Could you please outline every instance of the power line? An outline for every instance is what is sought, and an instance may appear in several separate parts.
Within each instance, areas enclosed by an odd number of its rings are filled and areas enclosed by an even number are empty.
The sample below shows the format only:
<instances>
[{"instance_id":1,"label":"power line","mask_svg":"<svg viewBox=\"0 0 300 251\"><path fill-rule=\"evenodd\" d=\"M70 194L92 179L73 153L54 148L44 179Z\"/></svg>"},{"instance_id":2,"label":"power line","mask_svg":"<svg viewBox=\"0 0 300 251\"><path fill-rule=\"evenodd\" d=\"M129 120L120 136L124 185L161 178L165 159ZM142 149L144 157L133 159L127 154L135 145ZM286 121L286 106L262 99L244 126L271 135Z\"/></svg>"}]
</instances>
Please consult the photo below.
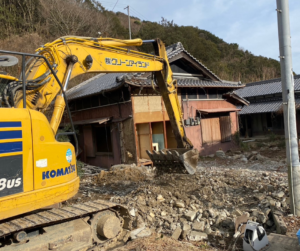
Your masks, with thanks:
<instances>
[{"instance_id":1,"label":"power line","mask_svg":"<svg viewBox=\"0 0 300 251\"><path fill-rule=\"evenodd\" d=\"M131 9L132 9L137 13L142 16L144 20L147 20L147 18L141 13L134 8L132 6Z\"/></svg>"},{"instance_id":2,"label":"power line","mask_svg":"<svg viewBox=\"0 0 300 251\"><path fill-rule=\"evenodd\" d=\"M127 13L124 12L124 8L126 8L126 6L121 7L120 3L119 5L114 8L116 11L116 12L120 12L119 11L125 14ZM140 19L141 20L145 20L144 16L142 19L140 13L137 12L133 10L131 10L131 11L133 15L134 16ZM103 6L107 8L111 8L112 6L112 5L110 6Z\"/></svg>"},{"instance_id":3,"label":"power line","mask_svg":"<svg viewBox=\"0 0 300 251\"><path fill-rule=\"evenodd\" d=\"M122 4L122 8L120 4L118 4L115 8L114 5L115 4L103 4L103 7L109 11L110 11L109 9L113 8L111 11L113 11L115 9L122 9L127 6L123 5Z\"/></svg>"},{"instance_id":4,"label":"power line","mask_svg":"<svg viewBox=\"0 0 300 251\"><path fill-rule=\"evenodd\" d=\"M114 6L112 10L113 11L116 6L117 5L119 0L117 0L117 1Z\"/></svg>"},{"instance_id":5,"label":"power line","mask_svg":"<svg viewBox=\"0 0 300 251\"><path fill-rule=\"evenodd\" d=\"M112 7L112 11L117 8L118 9L122 9L127 6L126 5L122 5L122 7L119 7L120 5L117 6L119 0L117 0L117 2L115 4L111 2L107 1L101 1L103 0L99 1L102 5L108 9ZM133 11L134 12L136 16L142 20L147 20L146 16L139 11L134 8L131 6L130 5L131 11ZM141 17L143 18L140 18Z\"/></svg>"},{"instance_id":6,"label":"power line","mask_svg":"<svg viewBox=\"0 0 300 251\"><path fill-rule=\"evenodd\" d=\"M102 3L114 4L110 1L103 1L101 0L97 2Z\"/></svg>"},{"instance_id":7,"label":"power line","mask_svg":"<svg viewBox=\"0 0 300 251\"><path fill-rule=\"evenodd\" d=\"M131 11L135 17L140 18L138 19L142 20L145 18L141 18L139 13L138 13L132 9Z\"/></svg>"}]
</instances>

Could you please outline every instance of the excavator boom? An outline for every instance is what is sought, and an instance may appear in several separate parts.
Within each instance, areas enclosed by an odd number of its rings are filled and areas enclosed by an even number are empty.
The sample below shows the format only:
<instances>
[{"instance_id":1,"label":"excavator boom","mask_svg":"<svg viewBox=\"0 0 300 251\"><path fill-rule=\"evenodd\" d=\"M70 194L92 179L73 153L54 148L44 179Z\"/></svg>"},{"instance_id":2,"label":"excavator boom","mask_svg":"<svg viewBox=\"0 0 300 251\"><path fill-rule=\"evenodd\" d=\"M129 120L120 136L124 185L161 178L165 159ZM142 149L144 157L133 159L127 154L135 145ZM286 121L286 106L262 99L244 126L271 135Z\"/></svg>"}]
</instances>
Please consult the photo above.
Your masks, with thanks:
<instances>
[{"instance_id":1,"label":"excavator boom","mask_svg":"<svg viewBox=\"0 0 300 251\"><path fill-rule=\"evenodd\" d=\"M36 50L38 54L48 59L53 69L57 72L57 76L66 90L70 79L82 74L89 72L99 72L103 73L122 72L152 72L155 74L156 84L163 99L177 144L177 149L165 150L157 152L146 151L148 155L159 171L173 171L184 170L191 174L195 173L198 157L198 151L194 149L192 144L185 134L181 109L177 94L177 83L172 74L164 44L159 39L142 41L141 39L125 40L121 40L106 38L66 37L65 36ZM43 112L45 112L50 103L56 98L55 105L50 124L55 134L60 124L65 107L65 100L61 93L59 86L53 75L49 72L47 64L41 58L28 65L26 74L28 85L30 84L32 90L27 91L26 103L29 108ZM148 54L125 48L132 46L140 46L144 43L151 43L154 45L155 55ZM17 94L10 95L16 97L13 103L16 107L22 107L23 94L20 90Z\"/></svg>"}]
</instances>

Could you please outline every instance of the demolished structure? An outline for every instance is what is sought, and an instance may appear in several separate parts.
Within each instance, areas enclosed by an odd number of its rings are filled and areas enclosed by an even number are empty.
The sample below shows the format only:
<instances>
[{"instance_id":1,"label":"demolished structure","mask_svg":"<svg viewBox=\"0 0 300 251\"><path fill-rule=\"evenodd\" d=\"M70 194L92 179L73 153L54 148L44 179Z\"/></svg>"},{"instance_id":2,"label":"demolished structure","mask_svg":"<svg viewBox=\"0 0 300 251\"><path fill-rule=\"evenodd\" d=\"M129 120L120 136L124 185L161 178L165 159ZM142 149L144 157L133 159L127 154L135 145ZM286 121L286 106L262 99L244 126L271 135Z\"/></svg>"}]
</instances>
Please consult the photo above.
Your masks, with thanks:
<instances>
[{"instance_id":1,"label":"demolished structure","mask_svg":"<svg viewBox=\"0 0 300 251\"><path fill-rule=\"evenodd\" d=\"M79 126L79 143L81 150L80 159L90 164L108 168L112 165L123 163L136 163L146 165L151 163L145 150L161 150L165 148L177 148L176 143L162 98L157 92L151 74L132 74L112 73L110 74L100 74L68 90L67 94L71 109L74 124ZM184 49L181 43L177 43L166 48L171 68L178 83L178 95L184 115L185 130L188 138L190 138L194 146L203 155L212 153L219 149L226 150L232 147L232 135L239 130L237 109L235 105L248 105L247 101L232 91L245 87L240 84L222 80Z\"/></svg>"}]
</instances>

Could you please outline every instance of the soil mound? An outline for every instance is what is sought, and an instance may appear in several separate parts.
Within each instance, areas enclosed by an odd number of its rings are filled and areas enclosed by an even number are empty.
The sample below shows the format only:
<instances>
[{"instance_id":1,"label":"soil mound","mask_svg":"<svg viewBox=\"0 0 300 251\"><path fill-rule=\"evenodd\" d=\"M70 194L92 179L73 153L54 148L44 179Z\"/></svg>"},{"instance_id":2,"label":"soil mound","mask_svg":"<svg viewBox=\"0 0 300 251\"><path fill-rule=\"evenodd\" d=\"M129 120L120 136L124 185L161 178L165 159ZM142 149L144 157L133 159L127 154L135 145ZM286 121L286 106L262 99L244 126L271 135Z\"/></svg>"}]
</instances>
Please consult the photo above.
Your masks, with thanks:
<instances>
[{"instance_id":1,"label":"soil mound","mask_svg":"<svg viewBox=\"0 0 300 251\"><path fill-rule=\"evenodd\" d=\"M128 181L135 182L143 181L151 179L152 175L152 174L151 170L144 166L139 167L132 165L115 165L117 166L112 166L110 170L108 171L101 171L99 175L97 177L97 182L98 184L109 183L116 183L124 181Z\"/></svg>"}]
</instances>

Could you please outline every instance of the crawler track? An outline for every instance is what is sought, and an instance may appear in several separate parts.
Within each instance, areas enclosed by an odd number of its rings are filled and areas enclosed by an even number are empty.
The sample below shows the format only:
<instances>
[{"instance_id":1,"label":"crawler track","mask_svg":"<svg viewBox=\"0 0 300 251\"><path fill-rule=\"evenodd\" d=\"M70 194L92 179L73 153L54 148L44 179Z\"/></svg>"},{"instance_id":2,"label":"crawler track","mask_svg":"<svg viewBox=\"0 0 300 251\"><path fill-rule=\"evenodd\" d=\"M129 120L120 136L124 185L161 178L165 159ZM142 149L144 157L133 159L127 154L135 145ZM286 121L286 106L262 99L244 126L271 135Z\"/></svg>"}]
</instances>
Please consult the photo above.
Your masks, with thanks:
<instances>
[{"instance_id":1,"label":"crawler track","mask_svg":"<svg viewBox=\"0 0 300 251\"><path fill-rule=\"evenodd\" d=\"M0 240L6 238L20 231L28 231L44 227L61 223L88 216L92 216L99 212L108 210L116 213L116 214L121 220L122 227L126 228L130 228L131 221L130 217L126 208L120 205L101 200L97 200L95 201L87 202L61 208L56 208L35 213L27 214L21 217L16 218L0 223ZM119 234L114 238L110 239L100 244L103 246L112 242L120 235Z\"/></svg>"}]
</instances>

